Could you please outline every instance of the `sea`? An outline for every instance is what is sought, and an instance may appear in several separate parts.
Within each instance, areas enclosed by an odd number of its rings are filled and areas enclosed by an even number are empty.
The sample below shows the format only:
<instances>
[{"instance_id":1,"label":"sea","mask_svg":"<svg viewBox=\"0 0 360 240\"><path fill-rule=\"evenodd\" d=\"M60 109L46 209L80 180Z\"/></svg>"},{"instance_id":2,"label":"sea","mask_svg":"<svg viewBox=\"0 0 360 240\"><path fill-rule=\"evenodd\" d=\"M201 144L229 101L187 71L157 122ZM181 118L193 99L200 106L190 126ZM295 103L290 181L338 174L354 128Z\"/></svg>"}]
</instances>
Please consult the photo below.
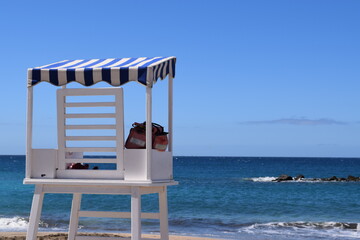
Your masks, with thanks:
<instances>
[{"instance_id":1,"label":"sea","mask_svg":"<svg viewBox=\"0 0 360 240\"><path fill-rule=\"evenodd\" d=\"M180 185L168 187L169 215L169 234L225 239L268 240L343 240L360 239L360 182L343 182L311 180L317 178L360 176L360 158L303 158L269 157L203 157L179 156L174 158L174 178ZM0 231L26 231L28 223L34 186L22 184L24 176L25 156L11 155L2 155L0 159ZM68 231L71 204L71 194L45 194L40 231ZM130 211L130 196L96 195L83 195L82 210L116 211ZM130 219L80 218L80 232L89 232L130 233ZM158 210L156 193L142 197L142 212L154 212ZM159 223L155 220L142 220L142 229L144 233L159 234ZM280 182L272 181L283 173L291 176L304 175L306 180Z\"/></svg>"}]
</instances>

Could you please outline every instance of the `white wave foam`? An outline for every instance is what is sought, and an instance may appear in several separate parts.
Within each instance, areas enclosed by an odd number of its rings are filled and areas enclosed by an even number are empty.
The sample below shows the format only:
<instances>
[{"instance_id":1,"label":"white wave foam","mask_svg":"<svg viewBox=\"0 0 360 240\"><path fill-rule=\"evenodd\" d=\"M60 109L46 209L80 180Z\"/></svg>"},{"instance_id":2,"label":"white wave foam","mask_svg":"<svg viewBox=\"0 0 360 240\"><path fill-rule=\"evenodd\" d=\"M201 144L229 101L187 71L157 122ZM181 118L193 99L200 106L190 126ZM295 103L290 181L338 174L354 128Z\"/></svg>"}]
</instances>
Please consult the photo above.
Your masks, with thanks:
<instances>
[{"instance_id":1,"label":"white wave foam","mask_svg":"<svg viewBox=\"0 0 360 240\"><path fill-rule=\"evenodd\" d=\"M352 223L323 222L272 222L268 223L256 223L246 227L240 229L239 232L251 234L259 234L284 236L294 236L303 237L307 239L309 237L320 237L326 239L360 239L360 233L359 228L360 224Z\"/></svg>"},{"instance_id":2,"label":"white wave foam","mask_svg":"<svg viewBox=\"0 0 360 240\"><path fill-rule=\"evenodd\" d=\"M277 179L276 177L271 177L265 176L267 177L259 177L251 178L247 178L244 180L249 180L255 182L269 182L273 181Z\"/></svg>"},{"instance_id":3,"label":"white wave foam","mask_svg":"<svg viewBox=\"0 0 360 240\"><path fill-rule=\"evenodd\" d=\"M296 180L292 180L282 181L285 182L290 182L297 183L301 182L310 183L329 182L337 182L335 181L324 181L320 179L316 178L303 178L301 179ZM247 181L260 182L271 182L275 181L278 177L273 177L267 176L265 177L259 177L249 178L245 178L243 179Z\"/></svg>"},{"instance_id":4,"label":"white wave foam","mask_svg":"<svg viewBox=\"0 0 360 240\"><path fill-rule=\"evenodd\" d=\"M0 218L0 231L26 231L28 226L28 221L23 218L19 217L14 217L10 218Z\"/></svg>"}]
</instances>

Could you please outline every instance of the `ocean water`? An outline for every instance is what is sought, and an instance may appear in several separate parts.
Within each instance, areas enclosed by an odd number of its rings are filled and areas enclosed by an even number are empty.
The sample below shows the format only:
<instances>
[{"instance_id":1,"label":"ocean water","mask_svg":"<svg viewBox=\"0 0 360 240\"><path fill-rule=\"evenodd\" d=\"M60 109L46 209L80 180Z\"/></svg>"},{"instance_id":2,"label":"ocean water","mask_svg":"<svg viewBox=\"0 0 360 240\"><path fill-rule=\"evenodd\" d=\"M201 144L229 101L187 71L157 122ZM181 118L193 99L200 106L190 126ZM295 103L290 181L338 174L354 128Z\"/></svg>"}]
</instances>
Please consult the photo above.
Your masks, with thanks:
<instances>
[{"instance_id":1,"label":"ocean water","mask_svg":"<svg viewBox=\"0 0 360 240\"><path fill-rule=\"evenodd\" d=\"M341 240L360 239L360 193L360 182L334 182L308 181L273 182L273 179L281 174L295 175L302 174L307 178L345 177L349 175L360 176L360 159L342 158L292 158L218 157L174 157L174 178L181 184L168 188L169 212L169 226L171 234L209 237L225 239L268 240L281 240L290 239L299 240L312 239ZM25 156L0 156L0 231L26 231L34 187L30 185L23 185L25 162ZM40 231L67 231L71 204L71 194L46 194L45 196ZM120 211L130 211L130 196L112 196L84 195L81 210ZM130 232L130 219L113 219L81 218L80 223L81 231L98 232ZM157 195L143 196L143 212L157 211ZM159 233L159 223L154 220L143 220L143 231L147 233Z\"/></svg>"}]
</instances>

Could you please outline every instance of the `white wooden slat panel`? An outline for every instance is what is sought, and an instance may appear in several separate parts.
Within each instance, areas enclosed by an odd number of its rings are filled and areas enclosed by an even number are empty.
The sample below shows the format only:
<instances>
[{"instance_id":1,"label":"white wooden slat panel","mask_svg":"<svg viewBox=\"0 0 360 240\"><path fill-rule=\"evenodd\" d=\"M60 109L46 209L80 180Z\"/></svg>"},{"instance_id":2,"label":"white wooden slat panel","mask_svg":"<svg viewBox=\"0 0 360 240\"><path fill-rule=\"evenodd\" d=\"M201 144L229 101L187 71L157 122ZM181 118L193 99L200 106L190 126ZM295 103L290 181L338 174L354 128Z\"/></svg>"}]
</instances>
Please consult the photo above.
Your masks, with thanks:
<instances>
[{"instance_id":1,"label":"white wooden slat panel","mask_svg":"<svg viewBox=\"0 0 360 240\"><path fill-rule=\"evenodd\" d=\"M118 88L80 88L74 89L68 88L70 89L65 89L63 90L63 94L67 96L88 96L105 95L115 95Z\"/></svg>"},{"instance_id":2,"label":"white wooden slat panel","mask_svg":"<svg viewBox=\"0 0 360 240\"><path fill-rule=\"evenodd\" d=\"M69 130L80 129L116 129L116 125L112 125L108 124L109 125L104 125L98 124L100 125L67 125L66 124L65 129Z\"/></svg>"},{"instance_id":3,"label":"white wooden slat panel","mask_svg":"<svg viewBox=\"0 0 360 240\"><path fill-rule=\"evenodd\" d=\"M76 236L75 240L131 240L131 238L115 237L108 237L92 236ZM142 238L142 240L144 240L147 238ZM149 237L148 239L150 239ZM152 238L151 240L153 240Z\"/></svg>"},{"instance_id":4,"label":"white wooden slat panel","mask_svg":"<svg viewBox=\"0 0 360 240\"><path fill-rule=\"evenodd\" d=\"M116 136L67 136L66 135L65 140L70 141L116 141Z\"/></svg>"},{"instance_id":5,"label":"white wooden slat panel","mask_svg":"<svg viewBox=\"0 0 360 240\"><path fill-rule=\"evenodd\" d=\"M69 103L65 103L65 107L111 107L115 106L115 102L73 102Z\"/></svg>"},{"instance_id":6,"label":"white wooden slat panel","mask_svg":"<svg viewBox=\"0 0 360 240\"><path fill-rule=\"evenodd\" d=\"M115 118L116 116L116 114L112 113L80 113L76 114L64 114L64 117L67 118Z\"/></svg>"},{"instance_id":7,"label":"white wooden slat panel","mask_svg":"<svg viewBox=\"0 0 360 240\"><path fill-rule=\"evenodd\" d=\"M108 218L131 218L131 213L129 212L118 212L100 211L79 211L79 217L89 217ZM159 219L159 213L141 213L141 218L144 219Z\"/></svg>"},{"instance_id":8,"label":"white wooden slat panel","mask_svg":"<svg viewBox=\"0 0 360 240\"><path fill-rule=\"evenodd\" d=\"M123 160L124 150L124 141L123 130L124 126L123 119L123 92L121 88L107 88L103 89L61 89L58 93L58 114L60 126L58 126L60 135L59 142L62 142L62 146L58 145L62 156L58 158L60 167L56 177L63 178L99 178L120 179L124 178ZM116 170L72 170L64 169L66 164L75 162L84 163L105 163L116 164ZM103 153L111 152L117 158L77 158L65 159L65 152L96 153L94 152ZM83 143L91 143L88 141L103 141L100 146L90 147L86 145L82 147L78 146L65 146L72 141L83 141ZM108 135L98 132L89 133L81 132L74 132L70 134L65 131L70 130L104 130L116 130ZM87 103L82 96L102 96L105 95L115 97L104 101L91 99ZM95 123L101 118L115 119L115 123ZM97 107L98 111L89 110L89 112L83 110L87 107ZM68 119L80 119L75 123L67 123ZM113 108L111 112L105 111L105 108L109 109L109 107ZM71 101L67 102L67 96L71 96ZM111 146L115 142L117 146ZM67 113L66 112L71 109L71 112ZM66 136L66 132L70 136Z\"/></svg>"},{"instance_id":9,"label":"white wooden slat panel","mask_svg":"<svg viewBox=\"0 0 360 240\"><path fill-rule=\"evenodd\" d=\"M69 147L64 149L67 152L116 152L116 148L112 147Z\"/></svg>"},{"instance_id":10,"label":"white wooden slat panel","mask_svg":"<svg viewBox=\"0 0 360 240\"><path fill-rule=\"evenodd\" d=\"M64 163L117 163L117 159L107 158L84 158L80 159L65 159Z\"/></svg>"}]
</instances>

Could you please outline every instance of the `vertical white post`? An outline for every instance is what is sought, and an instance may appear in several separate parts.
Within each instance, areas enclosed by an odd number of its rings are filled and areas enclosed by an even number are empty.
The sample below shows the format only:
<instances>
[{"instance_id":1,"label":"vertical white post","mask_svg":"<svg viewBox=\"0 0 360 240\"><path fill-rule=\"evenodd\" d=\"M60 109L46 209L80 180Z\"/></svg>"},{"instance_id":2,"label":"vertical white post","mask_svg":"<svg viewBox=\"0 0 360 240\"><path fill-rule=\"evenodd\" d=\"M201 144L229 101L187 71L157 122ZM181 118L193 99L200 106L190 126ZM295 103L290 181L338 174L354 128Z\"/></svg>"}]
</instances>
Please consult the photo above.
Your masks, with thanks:
<instances>
[{"instance_id":1,"label":"vertical white post","mask_svg":"<svg viewBox=\"0 0 360 240\"><path fill-rule=\"evenodd\" d=\"M132 187L131 190L131 236L131 240L140 240L141 238L141 199L140 188L138 187Z\"/></svg>"},{"instance_id":2,"label":"vertical white post","mask_svg":"<svg viewBox=\"0 0 360 240\"><path fill-rule=\"evenodd\" d=\"M32 203L30 216L29 221L28 229L26 237L26 240L35 240L37 239L38 227L40 219L42 208L44 195L43 190L43 185L39 184L41 185L35 185L35 189Z\"/></svg>"},{"instance_id":3,"label":"vertical white post","mask_svg":"<svg viewBox=\"0 0 360 240\"><path fill-rule=\"evenodd\" d=\"M168 117L168 126L169 138L168 151L171 152L173 151L173 78L171 75L173 74L169 74L168 77Z\"/></svg>"},{"instance_id":4,"label":"vertical white post","mask_svg":"<svg viewBox=\"0 0 360 240\"><path fill-rule=\"evenodd\" d=\"M123 93L123 89L121 88L116 88L117 91L115 95L115 99L116 111L115 109L116 115L116 137L117 135L116 142L116 148L117 170L121 172L125 171L124 170L124 108Z\"/></svg>"},{"instance_id":5,"label":"vertical white post","mask_svg":"<svg viewBox=\"0 0 360 240\"><path fill-rule=\"evenodd\" d=\"M28 87L27 90L27 123L26 142L26 178L30 178L31 176L31 172L32 152L32 136L33 116L33 87Z\"/></svg>"},{"instance_id":6,"label":"vertical white post","mask_svg":"<svg viewBox=\"0 0 360 240\"><path fill-rule=\"evenodd\" d=\"M159 193L159 204L160 222L160 239L163 240L167 240L169 239L168 228L168 213L167 194L167 188L165 185Z\"/></svg>"},{"instance_id":7,"label":"vertical white post","mask_svg":"<svg viewBox=\"0 0 360 240\"><path fill-rule=\"evenodd\" d=\"M77 234L79 218L79 214L81 203L82 194L80 193L74 193L73 196L71 212L69 227L68 240L75 240L76 234Z\"/></svg>"},{"instance_id":8,"label":"vertical white post","mask_svg":"<svg viewBox=\"0 0 360 240\"><path fill-rule=\"evenodd\" d=\"M57 133L58 147L58 159L56 164L56 168L60 170L65 170L66 166L65 165L65 150L66 146L65 139L65 121L64 117L65 111L65 99L66 99L64 90L65 91L66 91L64 87L63 86L62 90L58 89L57 92L57 123L58 129Z\"/></svg>"},{"instance_id":9,"label":"vertical white post","mask_svg":"<svg viewBox=\"0 0 360 240\"><path fill-rule=\"evenodd\" d=\"M146 165L147 173L147 180L151 180L151 164L152 158L151 160L152 152L152 88L148 86L146 88L146 154L147 162L146 160L147 166Z\"/></svg>"}]
</instances>

